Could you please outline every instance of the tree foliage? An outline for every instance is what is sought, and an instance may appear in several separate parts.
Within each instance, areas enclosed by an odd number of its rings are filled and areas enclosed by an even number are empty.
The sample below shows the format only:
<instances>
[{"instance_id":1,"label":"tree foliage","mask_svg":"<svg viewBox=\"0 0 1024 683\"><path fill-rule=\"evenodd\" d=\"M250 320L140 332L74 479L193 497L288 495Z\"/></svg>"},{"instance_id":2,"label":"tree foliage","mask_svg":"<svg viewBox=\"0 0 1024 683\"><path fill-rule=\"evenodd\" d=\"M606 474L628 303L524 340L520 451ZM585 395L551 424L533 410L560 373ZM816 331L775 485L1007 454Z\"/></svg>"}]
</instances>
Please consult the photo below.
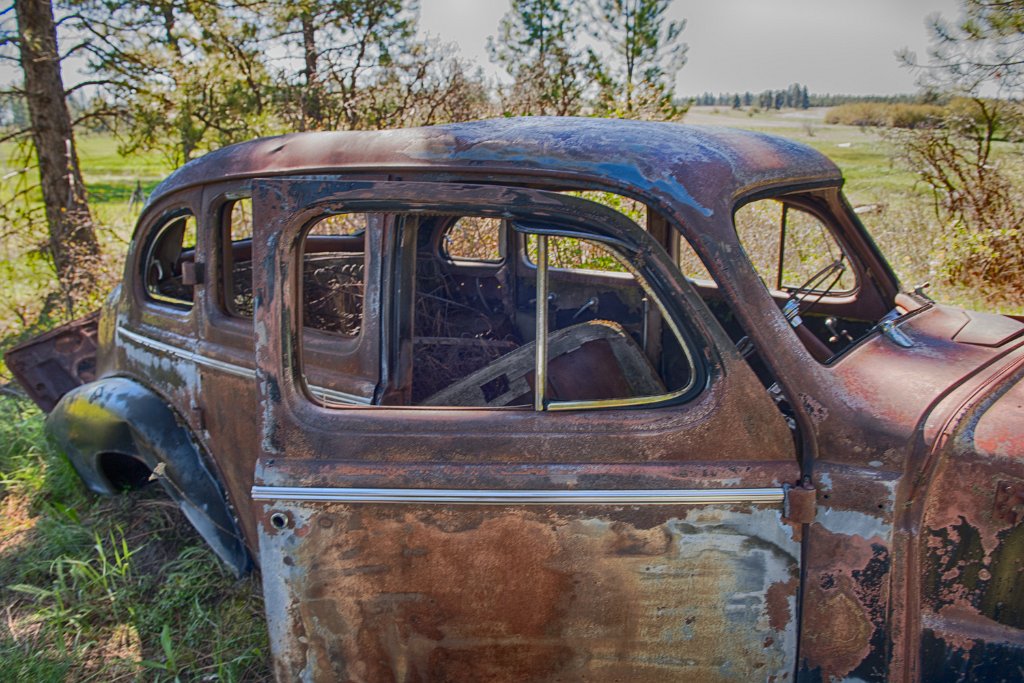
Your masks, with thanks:
<instances>
[{"instance_id":1,"label":"tree foliage","mask_svg":"<svg viewBox=\"0 0 1024 683\"><path fill-rule=\"evenodd\" d=\"M594 53L579 47L582 28L582 15L578 5L562 0L511 0L511 8L500 21L498 36L489 38L488 47L492 60L500 64L513 79L511 86L501 97L502 110L508 115L577 115L583 111L594 82Z\"/></svg>"},{"instance_id":2,"label":"tree foliage","mask_svg":"<svg viewBox=\"0 0 1024 683\"><path fill-rule=\"evenodd\" d=\"M125 139L124 152L140 149L160 149L177 165L201 152L244 139L278 132L395 127L477 116L487 110L482 80L446 47L416 39L416 4L403 0L303 0L285 4L259 0L126 0L73 0L76 20L89 39L82 47L89 53L94 82L102 88L98 110Z\"/></svg>"},{"instance_id":3,"label":"tree foliage","mask_svg":"<svg viewBox=\"0 0 1024 683\"><path fill-rule=\"evenodd\" d=\"M1019 97L1024 86L1024 3L1020 0L961 0L962 15L959 21L953 22L939 15L930 16L928 21L931 34L931 44L926 62L919 62L915 54L906 50L900 55L906 63L918 70L923 86L943 92L951 92L962 95L985 95L1008 98Z\"/></svg>"},{"instance_id":4,"label":"tree foliage","mask_svg":"<svg viewBox=\"0 0 1024 683\"><path fill-rule=\"evenodd\" d=\"M666 20L665 14L670 5L670 0L597 0L594 10L594 36L610 49L608 63L599 70L600 92L598 102L598 113L629 118L676 119L685 113L686 107L674 103L674 78L685 63L687 46L680 38L687 22Z\"/></svg>"},{"instance_id":5,"label":"tree foliage","mask_svg":"<svg viewBox=\"0 0 1024 683\"><path fill-rule=\"evenodd\" d=\"M903 52L904 63L918 71L923 86L929 91L959 96L946 109L946 114L937 125L892 133L900 161L916 172L931 190L937 215L949 225L948 237L939 254L941 274L952 281L978 287L991 296L1017 298L1024 295L1024 191L1024 170L1013 154L999 154L998 143L1019 147L1024 116L1019 99L1024 92L1024 1L963 0L963 15L956 24L936 15L930 19L932 42L927 62L921 63L913 53Z\"/></svg>"},{"instance_id":6,"label":"tree foliage","mask_svg":"<svg viewBox=\"0 0 1024 683\"><path fill-rule=\"evenodd\" d=\"M96 114L107 117L124 138L126 153L139 149L160 149L175 165L188 161L197 153L267 132L269 81L257 25L240 5L223 6L201 0L72 0L74 13L67 18L84 37L80 48L87 53L94 84L102 89Z\"/></svg>"},{"instance_id":7,"label":"tree foliage","mask_svg":"<svg viewBox=\"0 0 1024 683\"><path fill-rule=\"evenodd\" d=\"M276 25L271 27L271 38L279 39L302 50L302 67L298 73L282 71L284 102L294 107L293 111L284 110L285 117L299 130L375 127L373 122L385 118L374 104L378 99L371 90L385 80L393 82L397 72L409 63L398 64L402 57L413 51L416 6L400 0L301 0L294 3L268 3L267 10L275 16Z\"/></svg>"}]
</instances>

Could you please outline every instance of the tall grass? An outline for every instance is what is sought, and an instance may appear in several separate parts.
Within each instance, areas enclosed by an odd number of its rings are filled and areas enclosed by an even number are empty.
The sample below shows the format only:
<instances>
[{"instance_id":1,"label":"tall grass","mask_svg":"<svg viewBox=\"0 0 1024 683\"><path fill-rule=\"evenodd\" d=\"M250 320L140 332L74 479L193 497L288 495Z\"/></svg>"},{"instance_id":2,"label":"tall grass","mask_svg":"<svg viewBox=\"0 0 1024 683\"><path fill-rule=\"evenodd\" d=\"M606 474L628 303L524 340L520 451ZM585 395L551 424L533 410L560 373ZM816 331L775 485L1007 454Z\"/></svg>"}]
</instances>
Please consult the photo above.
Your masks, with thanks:
<instances>
[{"instance_id":1,"label":"tall grass","mask_svg":"<svg viewBox=\"0 0 1024 683\"><path fill-rule=\"evenodd\" d=\"M864 127L879 126L901 128L915 128L934 125L945 116L946 108L932 104L857 102L832 107L825 118L825 123Z\"/></svg>"},{"instance_id":2,"label":"tall grass","mask_svg":"<svg viewBox=\"0 0 1024 683\"><path fill-rule=\"evenodd\" d=\"M42 415L24 400L4 395L0 400L0 497L5 513L0 524L0 591L6 611L0 623L0 680L27 681L206 680L227 681L270 680L269 655L259 585L253 577L236 581L200 539L172 502L157 489L146 489L110 499L89 495L66 460L50 449L42 437Z\"/></svg>"}]
</instances>

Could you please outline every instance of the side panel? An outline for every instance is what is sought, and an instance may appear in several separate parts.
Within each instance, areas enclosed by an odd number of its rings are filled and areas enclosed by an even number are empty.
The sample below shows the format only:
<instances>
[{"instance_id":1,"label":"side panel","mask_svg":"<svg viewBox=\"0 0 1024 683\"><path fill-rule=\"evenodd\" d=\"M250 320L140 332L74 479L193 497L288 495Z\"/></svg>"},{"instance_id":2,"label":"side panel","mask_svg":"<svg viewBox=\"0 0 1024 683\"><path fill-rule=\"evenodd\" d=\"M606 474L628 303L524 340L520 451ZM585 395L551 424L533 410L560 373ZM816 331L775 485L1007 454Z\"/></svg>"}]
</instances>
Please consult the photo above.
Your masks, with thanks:
<instances>
[{"instance_id":1,"label":"side panel","mask_svg":"<svg viewBox=\"0 0 1024 683\"><path fill-rule=\"evenodd\" d=\"M893 509L899 476L869 467L863 468L818 462L814 475L819 485L815 518L807 530L802 608L801 677L808 680L881 682L891 679L889 664L891 629L889 615L894 560L893 543Z\"/></svg>"},{"instance_id":2,"label":"side panel","mask_svg":"<svg viewBox=\"0 0 1024 683\"><path fill-rule=\"evenodd\" d=\"M943 448L935 453L927 497L923 507L922 535L919 548L921 613L919 654L921 680L934 681L982 680L989 681L1018 681L1024 678L1024 442L1021 431L1021 416L1024 412L1024 357L1019 355L1014 362L1006 364L945 424Z\"/></svg>"},{"instance_id":3,"label":"side panel","mask_svg":"<svg viewBox=\"0 0 1024 683\"><path fill-rule=\"evenodd\" d=\"M577 198L516 188L393 182L368 184L314 181L261 180L253 183L256 261L265 265L256 275L257 370L260 389L260 456L253 494L273 654L279 680L353 681L788 680L796 669L802 527L784 520L784 486L801 481L791 432L767 393L664 253L641 229L614 212ZM492 408L334 407L316 404L303 389L296 264L300 232L317 211L387 210L390 205L410 213L456 212L542 222L604 237L624 250L671 318L693 333L695 391L681 403L659 407L546 411ZM399 293L412 266L385 250L383 276ZM379 317L390 322L402 297L381 296Z\"/></svg>"},{"instance_id":4,"label":"side panel","mask_svg":"<svg viewBox=\"0 0 1024 683\"><path fill-rule=\"evenodd\" d=\"M508 504L497 501L468 504L303 501L292 498L340 491L270 486L254 490L263 501L259 530L268 618L278 680L421 681L549 681L790 680L794 667L800 544L782 517L782 502L717 504ZM480 468L449 468L425 478L445 479L463 495L481 477ZM262 480L289 484L304 480L297 465L263 467ZM559 479L555 468L537 468L532 476L492 475L511 486ZM325 480L371 483L352 468L339 466L318 472ZM679 486L690 478L651 471L646 478L654 486ZM705 466L699 484L729 481L736 473ZM610 469L599 479L621 485L624 478ZM782 499L781 488L765 487L758 491ZM565 491L581 495L598 493L577 487ZM527 498L539 492L511 489Z\"/></svg>"},{"instance_id":5,"label":"side panel","mask_svg":"<svg viewBox=\"0 0 1024 683\"><path fill-rule=\"evenodd\" d=\"M49 413L64 394L75 387L95 379L96 371L97 332L100 312L96 311L86 317L73 321L16 346L4 354L5 363L29 396L44 411Z\"/></svg>"}]
</instances>

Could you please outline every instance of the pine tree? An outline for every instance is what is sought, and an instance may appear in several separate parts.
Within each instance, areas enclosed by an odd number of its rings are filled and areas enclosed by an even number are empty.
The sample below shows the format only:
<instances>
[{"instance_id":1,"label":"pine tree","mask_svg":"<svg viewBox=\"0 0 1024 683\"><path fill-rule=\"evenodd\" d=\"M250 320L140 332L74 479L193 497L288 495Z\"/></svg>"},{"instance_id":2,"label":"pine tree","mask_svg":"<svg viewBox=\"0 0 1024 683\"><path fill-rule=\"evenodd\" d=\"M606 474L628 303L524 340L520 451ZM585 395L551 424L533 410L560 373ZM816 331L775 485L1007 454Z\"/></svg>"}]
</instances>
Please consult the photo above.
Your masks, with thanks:
<instances>
[{"instance_id":1,"label":"pine tree","mask_svg":"<svg viewBox=\"0 0 1024 683\"><path fill-rule=\"evenodd\" d=\"M591 68L593 62L587 53L578 48L581 16L571 3L560 0L512 0L510 9L501 20L498 36L489 38L488 47L492 61L501 64L513 79L510 92L502 98L504 112L511 114L539 114L570 115L579 114L585 103L585 96L594 86L596 81Z\"/></svg>"},{"instance_id":2,"label":"pine tree","mask_svg":"<svg viewBox=\"0 0 1024 683\"><path fill-rule=\"evenodd\" d=\"M674 81L676 75L685 62L687 45L680 40L686 21L667 21L665 15L671 0L597 0L595 15L595 35L611 49L611 68L603 73L604 86L599 107L604 113L633 118L675 119L683 116L687 107L674 105Z\"/></svg>"}]
</instances>

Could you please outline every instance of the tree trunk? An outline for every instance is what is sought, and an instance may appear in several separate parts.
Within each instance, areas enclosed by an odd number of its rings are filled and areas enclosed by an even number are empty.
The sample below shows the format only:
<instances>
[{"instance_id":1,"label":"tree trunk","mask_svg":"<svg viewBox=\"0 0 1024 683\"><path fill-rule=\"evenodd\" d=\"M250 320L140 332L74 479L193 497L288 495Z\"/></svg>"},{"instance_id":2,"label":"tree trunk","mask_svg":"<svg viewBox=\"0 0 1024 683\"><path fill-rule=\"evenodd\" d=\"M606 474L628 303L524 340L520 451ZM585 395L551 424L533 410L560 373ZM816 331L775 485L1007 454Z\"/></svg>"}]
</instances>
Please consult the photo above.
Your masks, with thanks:
<instances>
[{"instance_id":1,"label":"tree trunk","mask_svg":"<svg viewBox=\"0 0 1024 683\"><path fill-rule=\"evenodd\" d=\"M15 0L14 5L18 20L20 55L26 98L28 106L50 239L50 249L60 284L66 295L70 307L90 294L96 286L99 251L95 230L89 210L74 143L72 127L65 97L57 48L55 24L50 0Z\"/></svg>"},{"instance_id":2,"label":"tree trunk","mask_svg":"<svg viewBox=\"0 0 1024 683\"><path fill-rule=\"evenodd\" d=\"M315 130L322 128L323 121L322 96L318 70L318 53L316 43L314 19L310 13L304 12L301 16L301 25L305 66L305 91L302 97L302 125L304 129L308 126Z\"/></svg>"}]
</instances>

